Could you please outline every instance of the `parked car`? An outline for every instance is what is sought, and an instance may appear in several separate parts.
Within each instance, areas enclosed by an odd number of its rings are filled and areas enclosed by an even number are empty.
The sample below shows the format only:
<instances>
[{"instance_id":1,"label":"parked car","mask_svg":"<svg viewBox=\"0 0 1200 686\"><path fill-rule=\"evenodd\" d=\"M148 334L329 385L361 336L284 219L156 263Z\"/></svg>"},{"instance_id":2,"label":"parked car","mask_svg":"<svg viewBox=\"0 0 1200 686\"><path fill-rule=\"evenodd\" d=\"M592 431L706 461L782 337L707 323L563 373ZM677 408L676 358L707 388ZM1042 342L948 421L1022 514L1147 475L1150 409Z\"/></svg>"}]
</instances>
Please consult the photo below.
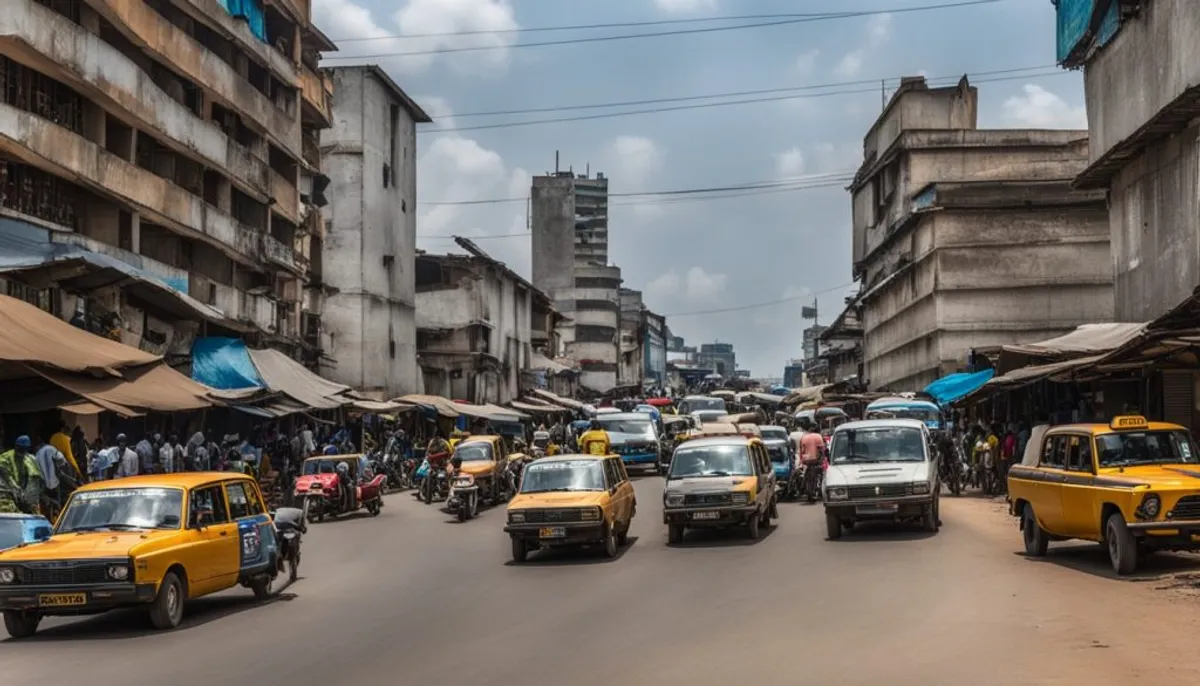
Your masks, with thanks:
<instances>
[{"instance_id":1,"label":"parked car","mask_svg":"<svg viewBox=\"0 0 1200 686\"><path fill-rule=\"evenodd\" d=\"M0 513L0 552L10 549L46 540L50 538L53 525L48 519L40 515L13 513Z\"/></svg>"}]
</instances>

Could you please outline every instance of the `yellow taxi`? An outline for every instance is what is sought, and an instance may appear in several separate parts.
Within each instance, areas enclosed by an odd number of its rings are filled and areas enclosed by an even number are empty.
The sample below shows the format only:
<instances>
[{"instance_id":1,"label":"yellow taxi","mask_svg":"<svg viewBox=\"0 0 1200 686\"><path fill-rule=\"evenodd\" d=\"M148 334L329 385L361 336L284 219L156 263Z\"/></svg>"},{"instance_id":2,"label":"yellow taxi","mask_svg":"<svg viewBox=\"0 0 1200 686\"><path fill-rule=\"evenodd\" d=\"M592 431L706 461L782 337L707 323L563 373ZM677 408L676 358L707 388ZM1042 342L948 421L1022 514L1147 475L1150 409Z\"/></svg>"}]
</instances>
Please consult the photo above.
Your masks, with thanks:
<instances>
[{"instance_id":1,"label":"yellow taxi","mask_svg":"<svg viewBox=\"0 0 1200 686\"><path fill-rule=\"evenodd\" d=\"M260 599L268 594L275 564L276 541L273 523L256 480L242 473L203 472L139 476L84 485L72 494L57 521L50 540L0 553L0 603L7 632L15 639L33 636L44 616L93 614L119 607L145 606L155 627L162 630L178 627L187 601L241 584L251 588Z\"/></svg>"},{"instance_id":2,"label":"yellow taxi","mask_svg":"<svg viewBox=\"0 0 1200 686\"><path fill-rule=\"evenodd\" d=\"M511 537L513 562L524 562L530 552L539 549L602 544L605 557L613 558L625 544L637 506L633 485L619 456L560 455L540 459L525 466L518 492L508 505L505 531Z\"/></svg>"},{"instance_id":3,"label":"yellow taxi","mask_svg":"<svg viewBox=\"0 0 1200 686\"><path fill-rule=\"evenodd\" d=\"M481 435L464 438L454 448L453 457L462 460L460 469L462 473L469 474L477 486L482 497L494 503L500 502L504 486L503 474L509 458L509 452L503 438L497 435Z\"/></svg>"},{"instance_id":4,"label":"yellow taxi","mask_svg":"<svg viewBox=\"0 0 1200 686\"><path fill-rule=\"evenodd\" d=\"M761 528L769 526L772 520L778 518L775 472L765 445L758 437L742 435L733 425L714 424L705 426L705 433L679 445L673 455L663 490L663 519L668 528L668 543L681 544L688 529L724 529L743 526L749 539L759 539Z\"/></svg>"},{"instance_id":5,"label":"yellow taxi","mask_svg":"<svg viewBox=\"0 0 1200 686\"><path fill-rule=\"evenodd\" d=\"M1141 416L1118 416L1108 424L1076 424L1050 427L1037 448L1037 465L1014 465L1008 473L1009 513L1019 518L1026 551L1030 556L1045 556L1050 541L1081 539L1105 544L1115 573L1126 576L1136 570L1140 556L1158 550L1200 550L1200 454L1188 429L1175 424L1148 421Z\"/></svg>"}]
</instances>

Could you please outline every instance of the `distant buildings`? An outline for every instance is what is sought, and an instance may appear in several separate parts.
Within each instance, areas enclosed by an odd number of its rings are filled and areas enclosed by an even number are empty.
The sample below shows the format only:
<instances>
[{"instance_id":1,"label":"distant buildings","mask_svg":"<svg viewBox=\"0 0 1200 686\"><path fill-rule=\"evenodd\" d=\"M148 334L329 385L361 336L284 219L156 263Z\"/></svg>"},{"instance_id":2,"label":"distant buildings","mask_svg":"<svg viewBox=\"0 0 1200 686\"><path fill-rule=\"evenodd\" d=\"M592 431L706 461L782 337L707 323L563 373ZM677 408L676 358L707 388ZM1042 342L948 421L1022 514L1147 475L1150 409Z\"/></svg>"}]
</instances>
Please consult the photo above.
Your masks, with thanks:
<instances>
[{"instance_id":1,"label":"distant buildings","mask_svg":"<svg viewBox=\"0 0 1200 686\"><path fill-rule=\"evenodd\" d=\"M715 373L727 378L733 378L736 367L736 356L732 343L705 343L700 346L697 361L700 366L711 369Z\"/></svg>"}]
</instances>

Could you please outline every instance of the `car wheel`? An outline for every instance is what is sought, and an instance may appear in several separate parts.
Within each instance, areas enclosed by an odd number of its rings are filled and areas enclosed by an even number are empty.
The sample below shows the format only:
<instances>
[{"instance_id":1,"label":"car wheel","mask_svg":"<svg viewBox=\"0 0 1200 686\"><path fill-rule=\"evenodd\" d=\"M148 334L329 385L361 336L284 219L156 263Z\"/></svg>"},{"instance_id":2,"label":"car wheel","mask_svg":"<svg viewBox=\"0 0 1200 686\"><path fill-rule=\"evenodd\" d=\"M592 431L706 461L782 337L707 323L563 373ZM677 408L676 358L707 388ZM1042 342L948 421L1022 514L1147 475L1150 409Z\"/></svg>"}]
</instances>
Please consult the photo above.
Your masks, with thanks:
<instances>
[{"instance_id":1,"label":"car wheel","mask_svg":"<svg viewBox=\"0 0 1200 686\"><path fill-rule=\"evenodd\" d=\"M747 523L747 534L748 538L755 540L759 538L760 534L760 524L761 516L757 514L752 514Z\"/></svg>"},{"instance_id":2,"label":"car wheel","mask_svg":"<svg viewBox=\"0 0 1200 686\"><path fill-rule=\"evenodd\" d=\"M183 584L174 572L168 572L164 577L159 587L158 593L149 610L149 615L154 628L161 630L169 630L175 628L181 623L185 601L185 594Z\"/></svg>"},{"instance_id":3,"label":"car wheel","mask_svg":"<svg viewBox=\"0 0 1200 686\"><path fill-rule=\"evenodd\" d=\"M271 596L271 579L268 577L262 577L251 582L250 587L257 601L262 602L266 601Z\"/></svg>"},{"instance_id":4,"label":"car wheel","mask_svg":"<svg viewBox=\"0 0 1200 686\"><path fill-rule=\"evenodd\" d=\"M836 540L840 538L842 534L842 523L839 517L830 513L826 513L827 538L830 540Z\"/></svg>"},{"instance_id":5,"label":"car wheel","mask_svg":"<svg viewBox=\"0 0 1200 686\"><path fill-rule=\"evenodd\" d=\"M936 533L938 529L936 509L935 505L932 503L925 507L922 516L922 528L927 532Z\"/></svg>"},{"instance_id":6,"label":"car wheel","mask_svg":"<svg viewBox=\"0 0 1200 686\"><path fill-rule=\"evenodd\" d=\"M672 523L668 525L668 540L669 544L679 544L683 542L685 531L685 525Z\"/></svg>"},{"instance_id":7,"label":"car wheel","mask_svg":"<svg viewBox=\"0 0 1200 686\"><path fill-rule=\"evenodd\" d=\"M1041 557L1046 555L1049 541L1045 531L1040 526L1037 521L1031 504L1025 503L1023 513L1022 531L1025 547L1026 555L1032 557Z\"/></svg>"},{"instance_id":8,"label":"car wheel","mask_svg":"<svg viewBox=\"0 0 1200 686\"><path fill-rule=\"evenodd\" d=\"M526 560L529 552L529 548L525 541L514 536L511 540L512 546L512 560L516 563L524 563Z\"/></svg>"},{"instance_id":9,"label":"car wheel","mask_svg":"<svg viewBox=\"0 0 1200 686\"><path fill-rule=\"evenodd\" d=\"M605 557L610 559L615 558L619 550L617 539L613 526L606 526L605 529L603 544L603 553Z\"/></svg>"},{"instance_id":10,"label":"car wheel","mask_svg":"<svg viewBox=\"0 0 1200 686\"><path fill-rule=\"evenodd\" d=\"M37 612L31 611L5 610L4 615L4 625L11 638L18 640L31 637L35 634L42 618Z\"/></svg>"},{"instance_id":11,"label":"car wheel","mask_svg":"<svg viewBox=\"0 0 1200 686\"><path fill-rule=\"evenodd\" d=\"M1113 512L1106 522L1105 537L1113 569L1116 574L1124 576L1132 573L1136 570L1138 558L1136 541L1126 525L1122 515L1118 512Z\"/></svg>"},{"instance_id":12,"label":"car wheel","mask_svg":"<svg viewBox=\"0 0 1200 686\"><path fill-rule=\"evenodd\" d=\"M770 503L769 516L772 519L779 519L778 502L776 498L772 498Z\"/></svg>"},{"instance_id":13,"label":"car wheel","mask_svg":"<svg viewBox=\"0 0 1200 686\"><path fill-rule=\"evenodd\" d=\"M616 542L619 547L624 547L628 541L628 534L630 527L630 523L626 522L622 527L617 536Z\"/></svg>"}]
</instances>

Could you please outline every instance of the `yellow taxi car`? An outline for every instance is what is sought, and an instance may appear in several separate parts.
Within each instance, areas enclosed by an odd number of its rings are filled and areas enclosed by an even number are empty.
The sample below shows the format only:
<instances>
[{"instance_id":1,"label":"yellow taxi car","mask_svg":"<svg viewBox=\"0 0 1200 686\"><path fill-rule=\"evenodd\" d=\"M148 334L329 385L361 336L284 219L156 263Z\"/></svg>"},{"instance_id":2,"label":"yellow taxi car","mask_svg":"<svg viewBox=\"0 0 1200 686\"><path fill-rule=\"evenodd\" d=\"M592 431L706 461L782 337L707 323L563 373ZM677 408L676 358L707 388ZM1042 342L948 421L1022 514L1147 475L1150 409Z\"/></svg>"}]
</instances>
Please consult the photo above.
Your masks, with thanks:
<instances>
[{"instance_id":1,"label":"yellow taxi car","mask_svg":"<svg viewBox=\"0 0 1200 686\"><path fill-rule=\"evenodd\" d=\"M695 437L676 447L666 479L663 495L663 519L668 528L668 542L675 545L682 542L687 529L744 527L749 538L758 540L761 528L770 525L772 519L778 518L775 478L775 472L765 445L758 437L741 435L735 426L717 424L705 426L705 435Z\"/></svg>"},{"instance_id":2,"label":"yellow taxi car","mask_svg":"<svg viewBox=\"0 0 1200 686\"><path fill-rule=\"evenodd\" d=\"M71 495L48 541L0 552L0 603L7 632L15 639L33 636L44 616L94 614L118 607L145 606L156 629L175 629L182 619L186 601L241 585L249 586L260 599L268 595L277 548L273 524L256 480L242 473L202 472L140 476L83 485Z\"/></svg>"},{"instance_id":3,"label":"yellow taxi car","mask_svg":"<svg viewBox=\"0 0 1200 686\"><path fill-rule=\"evenodd\" d=\"M637 505L633 487L620 456L560 455L534 461L525 468L518 493L508 505L505 531L511 537L513 562L524 562L531 551L546 548L602 544L604 556L614 558L620 547L625 545Z\"/></svg>"},{"instance_id":4,"label":"yellow taxi car","mask_svg":"<svg viewBox=\"0 0 1200 686\"><path fill-rule=\"evenodd\" d=\"M497 435L481 435L464 438L454 448L453 457L462 459L461 472L471 475L483 498L493 503L501 502L504 486L503 474L510 455L503 438Z\"/></svg>"},{"instance_id":5,"label":"yellow taxi car","mask_svg":"<svg viewBox=\"0 0 1200 686\"><path fill-rule=\"evenodd\" d=\"M1078 539L1100 542L1106 546L1114 572L1123 576L1135 572L1140 556L1156 550L1200 550L1200 454L1188 430L1176 424L1149 421L1139 416L1118 416L1109 424L1079 424L1050 427L1038 447L1038 464L1013 466L1008 473L1009 513L1019 518L1027 555L1045 556L1050 541Z\"/></svg>"}]
</instances>

